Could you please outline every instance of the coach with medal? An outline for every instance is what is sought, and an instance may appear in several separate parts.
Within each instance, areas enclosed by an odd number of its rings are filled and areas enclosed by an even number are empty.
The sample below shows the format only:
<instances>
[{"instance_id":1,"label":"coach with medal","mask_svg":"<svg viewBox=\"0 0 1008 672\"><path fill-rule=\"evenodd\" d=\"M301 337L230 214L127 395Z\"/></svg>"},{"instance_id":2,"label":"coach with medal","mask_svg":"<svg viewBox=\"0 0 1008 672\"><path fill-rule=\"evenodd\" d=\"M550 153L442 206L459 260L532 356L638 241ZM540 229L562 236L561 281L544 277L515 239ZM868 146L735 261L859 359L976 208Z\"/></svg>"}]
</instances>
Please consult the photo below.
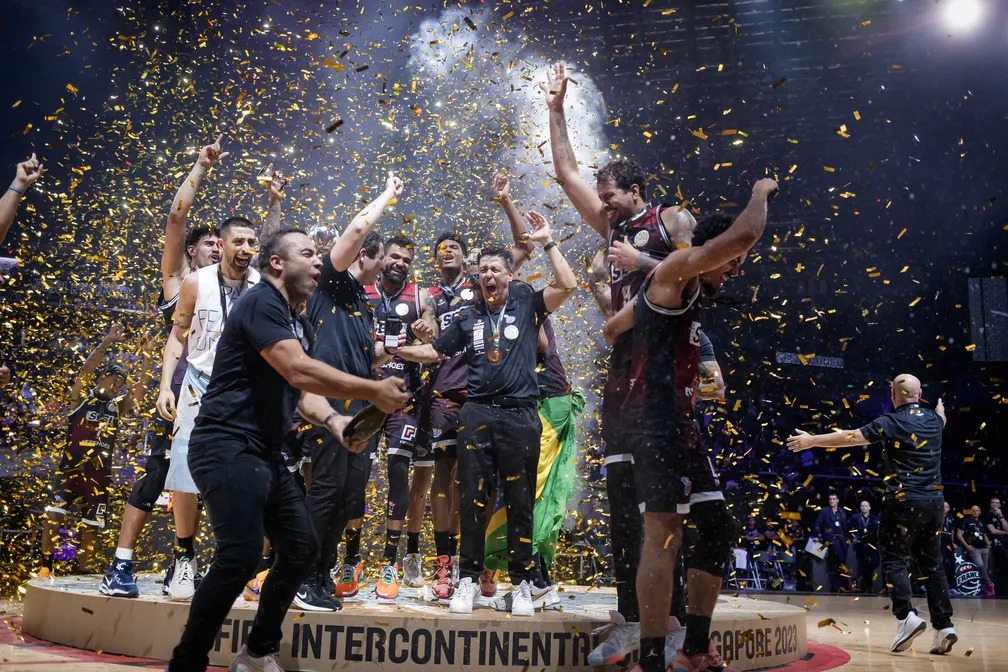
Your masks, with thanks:
<instances>
[{"instance_id":1,"label":"coach with medal","mask_svg":"<svg viewBox=\"0 0 1008 672\"><path fill-rule=\"evenodd\" d=\"M401 347L396 354L406 360L431 364L455 353L463 352L468 365L467 396L460 412L458 466L461 494L460 582L451 606L453 612L471 611L474 595L479 592L478 577L483 570L485 513L492 505L488 498L494 482L503 490L508 521L509 575L515 589L512 614L531 615L531 598L539 573L532 554L533 510L541 428L536 406L538 395L536 370L539 327L550 313L558 309L577 287L575 275L559 250L544 220L529 234L529 241L542 245L553 273L553 284L537 292L523 282L512 284L514 261L510 249L496 244L483 248L478 259L479 284L483 298L464 310L433 343Z\"/></svg>"}]
</instances>

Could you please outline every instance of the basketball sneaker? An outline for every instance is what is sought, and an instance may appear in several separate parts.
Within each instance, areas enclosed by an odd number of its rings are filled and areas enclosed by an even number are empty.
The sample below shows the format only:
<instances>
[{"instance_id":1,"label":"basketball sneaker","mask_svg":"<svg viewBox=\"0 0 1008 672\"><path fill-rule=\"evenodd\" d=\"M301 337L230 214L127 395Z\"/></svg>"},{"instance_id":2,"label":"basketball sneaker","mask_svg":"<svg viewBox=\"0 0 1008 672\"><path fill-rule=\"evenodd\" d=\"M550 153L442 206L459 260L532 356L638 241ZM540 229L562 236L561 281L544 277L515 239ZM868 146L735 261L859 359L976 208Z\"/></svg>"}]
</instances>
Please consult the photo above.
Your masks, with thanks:
<instances>
[{"instance_id":1,"label":"basketball sneaker","mask_svg":"<svg viewBox=\"0 0 1008 672\"><path fill-rule=\"evenodd\" d=\"M251 580L247 582L243 592L243 599L250 602L258 600L261 591L262 585L270 570L266 569L258 573Z\"/></svg>"},{"instance_id":2,"label":"basketball sneaker","mask_svg":"<svg viewBox=\"0 0 1008 672\"><path fill-rule=\"evenodd\" d=\"M627 622L619 612L610 611L610 623L595 629L592 633L593 636L605 636L604 640L593 650L588 655L587 660L588 664L594 666L613 665L623 660L626 656L639 648L640 630L640 624L636 622Z\"/></svg>"},{"instance_id":3,"label":"basketball sneaker","mask_svg":"<svg viewBox=\"0 0 1008 672\"><path fill-rule=\"evenodd\" d=\"M415 588L422 588L425 584L425 578L423 574L422 563L422 557L418 552L411 554L407 554L404 559L404 568L403 581L408 587Z\"/></svg>"},{"instance_id":4,"label":"basketball sneaker","mask_svg":"<svg viewBox=\"0 0 1008 672\"><path fill-rule=\"evenodd\" d=\"M191 600L195 591L196 583L195 579L196 571L196 561L184 556L179 556L175 561L173 574L167 590L170 598L177 600Z\"/></svg>"},{"instance_id":5,"label":"basketball sneaker","mask_svg":"<svg viewBox=\"0 0 1008 672\"><path fill-rule=\"evenodd\" d=\"M99 587L99 593L110 596L120 596L130 598L135 598L139 596L139 589L135 580L132 561L118 558L114 558L107 570Z\"/></svg>"},{"instance_id":6,"label":"basketball sneaker","mask_svg":"<svg viewBox=\"0 0 1008 672\"><path fill-rule=\"evenodd\" d=\"M363 573L363 562L359 561L355 564L344 564L340 578L335 587L335 595L339 598L346 598L356 596L359 591L359 583Z\"/></svg>"},{"instance_id":7,"label":"basketball sneaker","mask_svg":"<svg viewBox=\"0 0 1008 672\"><path fill-rule=\"evenodd\" d=\"M454 564L451 557L447 555L442 555L437 558L435 562L435 576L432 591L434 598L444 603L449 603L453 596L455 591L455 583L453 580L454 568Z\"/></svg>"},{"instance_id":8,"label":"basketball sneaker","mask_svg":"<svg viewBox=\"0 0 1008 672\"><path fill-rule=\"evenodd\" d=\"M229 667L227 672L285 672L279 663L279 652L260 657L252 656L248 651L247 646L243 645L240 651Z\"/></svg>"},{"instance_id":9,"label":"basketball sneaker","mask_svg":"<svg viewBox=\"0 0 1008 672\"><path fill-rule=\"evenodd\" d=\"M936 632L934 641L929 652L935 655L941 655L950 651L955 643L958 641L958 637L953 627L947 627Z\"/></svg>"},{"instance_id":10,"label":"basketball sneaker","mask_svg":"<svg viewBox=\"0 0 1008 672\"><path fill-rule=\"evenodd\" d=\"M488 569L484 569L478 578L481 596L489 598L497 594L497 584L495 578L495 571Z\"/></svg>"},{"instance_id":11,"label":"basketball sneaker","mask_svg":"<svg viewBox=\"0 0 1008 672\"><path fill-rule=\"evenodd\" d=\"M379 579L375 588L375 592L380 599L393 600L397 598L399 593L398 570L398 565L382 564Z\"/></svg>"},{"instance_id":12,"label":"basketball sneaker","mask_svg":"<svg viewBox=\"0 0 1008 672\"><path fill-rule=\"evenodd\" d=\"M926 622L915 613L911 611L906 618L898 621L896 636L890 651L895 652L901 652L911 647L913 640L926 629Z\"/></svg>"}]
</instances>

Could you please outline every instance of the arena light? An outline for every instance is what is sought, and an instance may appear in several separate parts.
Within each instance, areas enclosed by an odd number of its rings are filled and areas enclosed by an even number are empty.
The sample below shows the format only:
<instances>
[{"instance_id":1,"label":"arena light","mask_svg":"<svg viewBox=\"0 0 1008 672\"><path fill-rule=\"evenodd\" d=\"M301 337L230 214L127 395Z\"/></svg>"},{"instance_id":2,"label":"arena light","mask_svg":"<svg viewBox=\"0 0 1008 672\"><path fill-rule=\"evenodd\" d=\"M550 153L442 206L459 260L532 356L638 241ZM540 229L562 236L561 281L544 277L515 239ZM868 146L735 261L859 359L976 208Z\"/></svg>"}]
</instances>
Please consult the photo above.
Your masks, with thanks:
<instances>
[{"instance_id":1,"label":"arena light","mask_svg":"<svg viewBox=\"0 0 1008 672\"><path fill-rule=\"evenodd\" d=\"M982 14L982 3L978 0L948 0L944 3L943 17L950 29L960 32L973 29L979 24Z\"/></svg>"}]
</instances>

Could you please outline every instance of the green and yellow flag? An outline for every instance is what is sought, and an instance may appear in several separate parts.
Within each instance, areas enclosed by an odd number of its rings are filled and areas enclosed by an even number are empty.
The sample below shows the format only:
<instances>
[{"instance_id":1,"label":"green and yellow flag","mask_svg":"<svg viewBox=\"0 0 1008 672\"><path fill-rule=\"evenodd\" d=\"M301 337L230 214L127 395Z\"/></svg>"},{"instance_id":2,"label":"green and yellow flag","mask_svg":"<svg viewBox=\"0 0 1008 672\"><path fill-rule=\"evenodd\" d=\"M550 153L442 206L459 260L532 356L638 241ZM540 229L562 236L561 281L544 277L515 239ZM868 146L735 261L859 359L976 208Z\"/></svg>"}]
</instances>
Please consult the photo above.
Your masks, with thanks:
<instances>
[{"instance_id":1,"label":"green and yellow flag","mask_svg":"<svg viewBox=\"0 0 1008 672\"><path fill-rule=\"evenodd\" d=\"M567 504L573 491L574 475L577 460L576 419L585 407L585 399L579 391L573 390L570 394L543 399L539 403L539 415L543 427L536 481L536 495L533 518L533 551L542 556L547 568L552 566L559 532L567 513ZM494 570L507 570L507 519L502 492L497 492L494 512L487 526L485 553L485 567Z\"/></svg>"}]
</instances>

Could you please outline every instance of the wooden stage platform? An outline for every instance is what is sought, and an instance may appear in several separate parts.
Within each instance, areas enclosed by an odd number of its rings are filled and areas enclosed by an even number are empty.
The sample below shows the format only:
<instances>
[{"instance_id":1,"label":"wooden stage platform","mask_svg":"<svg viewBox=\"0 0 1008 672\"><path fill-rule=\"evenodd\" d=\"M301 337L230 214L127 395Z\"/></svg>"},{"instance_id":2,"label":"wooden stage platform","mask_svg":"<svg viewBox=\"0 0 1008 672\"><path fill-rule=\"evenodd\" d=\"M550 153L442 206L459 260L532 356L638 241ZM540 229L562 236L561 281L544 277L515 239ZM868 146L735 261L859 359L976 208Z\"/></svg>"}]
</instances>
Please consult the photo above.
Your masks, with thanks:
<instances>
[{"instance_id":1,"label":"wooden stage platform","mask_svg":"<svg viewBox=\"0 0 1008 672\"><path fill-rule=\"evenodd\" d=\"M488 669L519 672L530 670L590 671L586 656L596 643L590 634L593 628L608 621L609 610L616 607L613 590L565 586L561 593L561 609L539 612L529 618L513 618L507 613L479 607L470 615L452 615L447 608L426 600L423 590L403 589L397 602L379 602L366 587L358 597L346 601L342 612L305 612L292 607L285 622L280 663L290 670L394 670L398 672ZM23 633L36 638L80 649L157 660L167 659L183 628L189 605L162 598L157 576L140 576L141 598L111 598L98 594L99 576L35 579L27 583L23 609ZM741 595L724 595L719 601L712 626L711 637L736 669L749 670L779 666L799 660L806 655L806 612L803 605L769 601ZM229 665L251 623L256 605L239 598L220 632L210 660L212 665Z\"/></svg>"}]
</instances>

